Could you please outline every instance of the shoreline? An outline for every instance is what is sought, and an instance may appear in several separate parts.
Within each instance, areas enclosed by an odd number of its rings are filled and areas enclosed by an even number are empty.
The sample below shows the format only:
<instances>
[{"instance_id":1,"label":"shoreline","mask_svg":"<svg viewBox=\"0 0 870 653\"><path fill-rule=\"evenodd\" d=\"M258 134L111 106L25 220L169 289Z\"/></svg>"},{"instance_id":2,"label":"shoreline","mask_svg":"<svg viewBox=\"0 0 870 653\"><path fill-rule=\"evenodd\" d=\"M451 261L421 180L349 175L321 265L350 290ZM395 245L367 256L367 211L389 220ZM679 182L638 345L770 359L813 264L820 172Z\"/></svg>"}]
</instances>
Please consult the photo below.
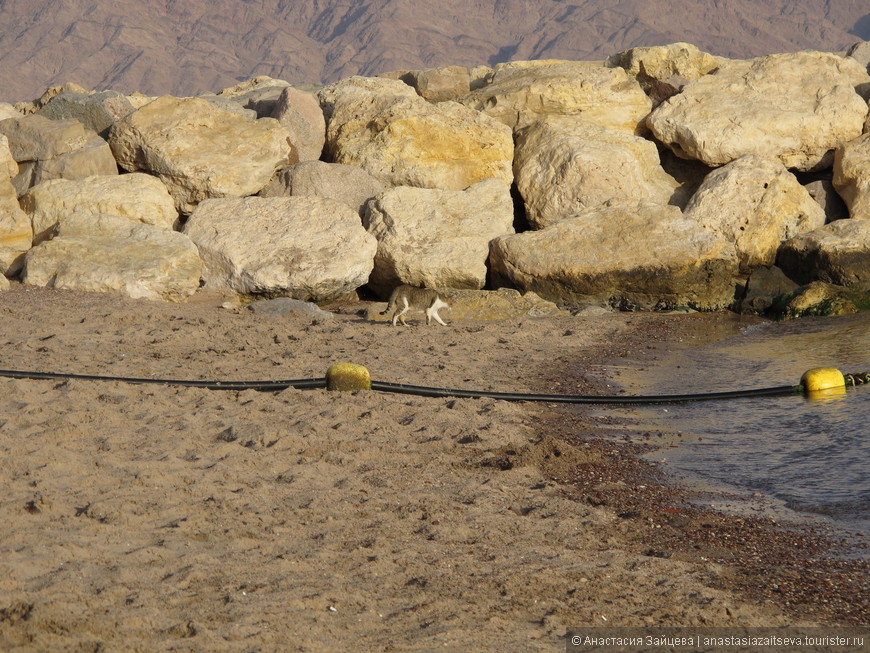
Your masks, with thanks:
<instances>
[{"instance_id":1,"label":"shoreline","mask_svg":"<svg viewBox=\"0 0 870 653\"><path fill-rule=\"evenodd\" d=\"M628 418L586 414L587 410L553 405L551 421L568 434L582 424L587 433L577 438L583 447L591 443L622 458L620 463L594 472L605 480L607 495L586 479L573 480L580 500L612 507L621 518L637 523L648 555L730 566L716 586L740 593L746 600L766 600L798 619L813 618L826 625L865 626L870 620L870 561L866 555L870 545L861 533L851 533L823 517L771 506L772 498L748 496L734 488L718 487L690 474L658 464L644 456L668 446L678 436L659 432L654 438L648 429ZM629 334L623 341L591 362L592 375L583 375L587 384L598 369L609 369L611 373L628 357L639 368L668 353L677 343L684 348L708 344L736 333L739 326L768 322L764 319L723 314L694 314L706 324L706 334L690 328L639 330ZM625 391L612 382L600 384L591 394L617 394ZM577 364L551 376L577 375ZM593 426L598 420L606 423L606 432ZM735 324L720 324L720 318Z\"/></svg>"},{"instance_id":2,"label":"shoreline","mask_svg":"<svg viewBox=\"0 0 870 653\"><path fill-rule=\"evenodd\" d=\"M28 651L90 645L138 650L243 650L296 643L300 651L334 650L350 641L369 649L429 650L433 648L553 650L563 646L566 629L588 625L743 627L867 623L866 560L849 595L846 570L821 562L820 574L800 575L821 552L816 534L772 531L764 525L688 508L686 490L669 486L656 467L639 459L639 444L615 442L595 431L601 419L566 407L468 399L436 399L369 393L223 391L104 382L3 380L0 470L3 521L12 525L0 548L0 644ZM395 328L361 319L353 310L328 320L221 309L212 303L166 304L84 293L18 287L0 295L0 336L7 368L158 378L254 379L320 377L331 362L364 364L378 380L447 387L591 394L608 392L604 361L680 333L683 317L635 314L450 323L448 327ZM788 560L755 554L753 548L792 553ZM726 535L741 543L737 548L717 547ZM565 364L580 365L575 375L560 372ZM715 329L717 315L700 316Z\"/></svg>"},{"instance_id":3,"label":"shoreline","mask_svg":"<svg viewBox=\"0 0 870 653\"><path fill-rule=\"evenodd\" d=\"M643 455L658 446L616 442L607 437L592 433L577 438L577 444L610 451L611 457L604 469L595 469L597 484L578 477L571 481L577 500L610 509L630 524L643 555L721 566L715 587L728 590L757 605L768 602L799 620L814 619L820 624L846 626L866 625L870 607L867 597L868 572L867 543L850 536L830 524L800 522L796 515L789 519L750 515L745 505L731 511L726 507L711 507L711 503L746 502L747 496L718 489L705 490L684 484L671 473L643 459ZM570 424L576 418L565 415L564 420Z\"/></svg>"}]
</instances>

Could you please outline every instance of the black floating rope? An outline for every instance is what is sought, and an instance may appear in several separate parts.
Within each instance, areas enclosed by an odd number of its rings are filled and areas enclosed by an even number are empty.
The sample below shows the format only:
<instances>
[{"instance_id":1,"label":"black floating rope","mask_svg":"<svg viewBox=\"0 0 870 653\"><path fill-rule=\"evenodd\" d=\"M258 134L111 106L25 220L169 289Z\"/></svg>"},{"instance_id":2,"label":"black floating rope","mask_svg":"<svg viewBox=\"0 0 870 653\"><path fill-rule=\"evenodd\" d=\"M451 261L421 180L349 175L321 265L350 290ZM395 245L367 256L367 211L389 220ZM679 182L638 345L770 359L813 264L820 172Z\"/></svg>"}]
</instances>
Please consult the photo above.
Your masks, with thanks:
<instances>
[{"instance_id":1,"label":"black floating rope","mask_svg":"<svg viewBox=\"0 0 870 653\"><path fill-rule=\"evenodd\" d=\"M742 390L720 392L670 395L634 396L612 396L506 393L502 392L449 389L381 382L372 380L371 386L373 390L430 397L448 397L491 398L509 401L533 401L555 403L594 404L646 404L679 403L709 400L718 400L762 396L781 396L798 394L803 391L802 386L783 386L760 389Z\"/></svg>"},{"instance_id":2,"label":"black floating rope","mask_svg":"<svg viewBox=\"0 0 870 653\"><path fill-rule=\"evenodd\" d=\"M757 396L783 396L802 392L802 386L785 386L761 389L706 393L652 396L603 396L513 393L441 388L372 381L371 388L379 391L429 397L491 398L509 401L526 401L585 404L641 404L674 403L708 400L717 400ZM326 387L326 378L264 381L207 381L106 376L10 370L0 370L0 377L43 380L62 380L111 381L135 384L154 384L183 387L193 387L217 390L238 390L279 391L292 387L298 389L316 389Z\"/></svg>"},{"instance_id":3,"label":"black floating rope","mask_svg":"<svg viewBox=\"0 0 870 653\"><path fill-rule=\"evenodd\" d=\"M720 400L766 396L784 396L804 393L803 385L796 385L732 391L667 395L611 396L515 393L441 388L375 381L371 381L371 390L429 397L490 398L508 401L526 401L556 403L629 405L679 403ZM235 390L280 391L291 387L297 389L318 389L327 387L327 378L259 381L216 381L165 379L92 375L14 370L0 370L0 377L40 380L63 380L110 381L134 384L153 384L183 387L192 387L216 390ZM844 374L846 385L857 385L870 384L870 373Z\"/></svg>"},{"instance_id":4,"label":"black floating rope","mask_svg":"<svg viewBox=\"0 0 870 653\"><path fill-rule=\"evenodd\" d=\"M0 370L0 377L42 380L65 380L70 379L92 381L111 381L135 384L154 384L172 386L192 387L216 390L245 390L252 389L262 391L279 391L291 387L299 389L317 389L326 387L326 378L264 381L218 381L163 379L131 377L107 376L11 370Z\"/></svg>"}]
</instances>

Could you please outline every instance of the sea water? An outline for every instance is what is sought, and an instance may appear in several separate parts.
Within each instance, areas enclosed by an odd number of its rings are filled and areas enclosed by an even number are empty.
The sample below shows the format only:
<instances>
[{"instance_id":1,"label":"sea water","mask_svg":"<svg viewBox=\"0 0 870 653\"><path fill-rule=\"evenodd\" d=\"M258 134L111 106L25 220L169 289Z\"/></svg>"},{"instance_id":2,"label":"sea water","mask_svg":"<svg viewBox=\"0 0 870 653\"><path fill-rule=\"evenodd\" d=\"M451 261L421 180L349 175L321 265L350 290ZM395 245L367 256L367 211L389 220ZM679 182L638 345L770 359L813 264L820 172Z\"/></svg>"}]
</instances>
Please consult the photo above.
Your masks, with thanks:
<instances>
[{"instance_id":1,"label":"sea water","mask_svg":"<svg viewBox=\"0 0 870 653\"><path fill-rule=\"evenodd\" d=\"M800 395L735 399L617 409L643 427L681 436L667 439L675 444L657 450L650 457L671 469L714 487L769 497L795 514L814 515L842 530L870 537L870 386L857 386L840 395L822 400L812 400ZM658 394L736 390L797 385L804 371L817 367L835 367L846 373L870 372L870 312L850 316L756 323L739 329L736 334L711 343L677 347L641 369L620 374L620 382L631 394Z\"/></svg>"}]
</instances>

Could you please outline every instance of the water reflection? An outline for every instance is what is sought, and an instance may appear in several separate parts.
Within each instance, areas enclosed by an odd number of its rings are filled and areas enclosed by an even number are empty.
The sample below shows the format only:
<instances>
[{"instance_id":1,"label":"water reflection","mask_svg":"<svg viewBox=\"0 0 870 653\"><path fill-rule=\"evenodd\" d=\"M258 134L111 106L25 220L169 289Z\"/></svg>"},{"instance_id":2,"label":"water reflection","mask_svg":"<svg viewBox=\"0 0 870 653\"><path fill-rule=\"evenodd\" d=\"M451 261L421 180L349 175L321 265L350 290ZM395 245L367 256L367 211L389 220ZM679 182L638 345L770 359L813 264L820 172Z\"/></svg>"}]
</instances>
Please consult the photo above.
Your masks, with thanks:
<instances>
[{"instance_id":1,"label":"water reflection","mask_svg":"<svg viewBox=\"0 0 870 653\"><path fill-rule=\"evenodd\" d=\"M624 410L648 428L670 433L682 433L678 447L657 453L675 468L720 485L764 493L779 499L792 509L830 516L846 527L870 534L870 444L866 429L870 414L870 388L861 387L839 392L829 392L815 397L765 397ZM735 335L706 345L681 347L622 382L630 393L660 394L683 392L688 387L701 392L796 384L805 370L815 367L836 367L845 372L870 372L870 313L838 318L805 319L782 323L762 323L743 328Z\"/></svg>"}]
</instances>

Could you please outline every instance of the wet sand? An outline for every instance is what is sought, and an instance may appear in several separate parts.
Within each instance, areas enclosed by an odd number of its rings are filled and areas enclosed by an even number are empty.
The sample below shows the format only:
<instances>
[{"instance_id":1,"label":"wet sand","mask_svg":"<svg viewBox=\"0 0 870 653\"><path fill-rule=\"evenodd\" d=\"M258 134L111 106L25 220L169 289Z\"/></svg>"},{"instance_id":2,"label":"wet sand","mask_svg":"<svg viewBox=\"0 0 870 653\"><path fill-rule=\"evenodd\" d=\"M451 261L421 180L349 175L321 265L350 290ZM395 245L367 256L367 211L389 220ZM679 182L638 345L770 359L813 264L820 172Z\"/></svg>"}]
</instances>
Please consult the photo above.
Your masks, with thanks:
<instances>
[{"instance_id":1,"label":"wet sand","mask_svg":"<svg viewBox=\"0 0 870 653\"><path fill-rule=\"evenodd\" d=\"M656 467L635 457L647 444L601 436L600 420L581 408L483 399L429 398L371 392L339 393L322 390L236 391L79 380L0 379L0 487L3 536L0 540L0 648L16 650L272 650L333 651L351 645L361 650L562 650L566 628L585 626L759 626L867 623L868 579L865 556L847 562L834 557L825 533L703 511L689 504L689 492L672 486ZM457 388L598 395L618 391L606 371L606 360L640 358L688 331L685 320L706 320L714 330L723 316L602 315L393 327L358 316L359 304L346 305L329 321L222 308L214 297L179 305L16 286L0 296L2 368L162 379L248 380L320 378L332 362L365 364L376 380Z\"/></svg>"}]
</instances>

